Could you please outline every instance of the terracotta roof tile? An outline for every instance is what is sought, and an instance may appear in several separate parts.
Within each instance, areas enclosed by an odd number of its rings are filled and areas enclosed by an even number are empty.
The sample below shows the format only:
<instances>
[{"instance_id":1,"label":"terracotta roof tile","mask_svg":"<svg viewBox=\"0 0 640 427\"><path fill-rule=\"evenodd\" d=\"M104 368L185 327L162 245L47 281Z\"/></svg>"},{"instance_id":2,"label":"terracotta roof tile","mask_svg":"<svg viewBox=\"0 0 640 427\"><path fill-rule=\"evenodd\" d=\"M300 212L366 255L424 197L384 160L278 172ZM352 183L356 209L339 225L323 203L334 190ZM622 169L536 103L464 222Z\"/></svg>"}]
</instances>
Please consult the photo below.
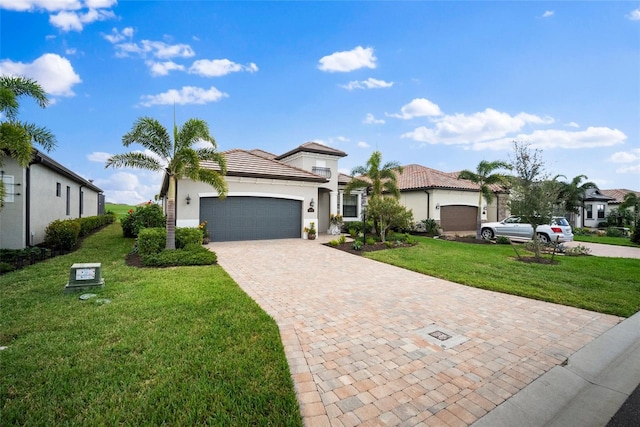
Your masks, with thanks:
<instances>
[{"instance_id":1,"label":"terracotta roof tile","mask_svg":"<svg viewBox=\"0 0 640 427\"><path fill-rule=\"evenodd\" d=\"M320 182L327 182L326 178L312 173L308 171L288 165L252 152L240 149L233 149L220 153L225 156L227 163L227 176L239 176L286 180ZM202 167L219 170L219 166L214 162L202 162Z\"/></svg>"},{"instance_id":2,"label":"terracotta roof tile","mask_svg":"<svg viewBox=\"0 0 640 427\"><path fill-rule=\"evenodd\" d=\"M268 159L275 159L277 156L275 154L268 152L264 150L258 149L253 149L248 151L251 153Z\"/></svg>"},{"instance_id":3,"label":"terracotta roof tile","mask_svg":"<svg viewBox=\"0 0 640 427\"><path fill-rule=\"evenodd\" d=\"M403 167L403 173L398 175L398 186L401 191L420 189L437 188L463 190L478 191L480 186L470 181L456 178L460 172L444 172L416 164L411 164ZM492 186L493 191L505 191L499 186Z\"/></svg>"},{"instance_id":4,"label":"terracotta roof tile","mask_svg":"<svg viewBox=\"0 0 640 427\"><path fill-rule=\"evenodd\" d=\"M624 198L627 193L635 193L640 198L640 192L638 192L626 189L609 189L607 190L600 190L600 193L607 196L615 199L609 202L610 203L618 204L623 202Z\"/></svg>"}]
</instances>

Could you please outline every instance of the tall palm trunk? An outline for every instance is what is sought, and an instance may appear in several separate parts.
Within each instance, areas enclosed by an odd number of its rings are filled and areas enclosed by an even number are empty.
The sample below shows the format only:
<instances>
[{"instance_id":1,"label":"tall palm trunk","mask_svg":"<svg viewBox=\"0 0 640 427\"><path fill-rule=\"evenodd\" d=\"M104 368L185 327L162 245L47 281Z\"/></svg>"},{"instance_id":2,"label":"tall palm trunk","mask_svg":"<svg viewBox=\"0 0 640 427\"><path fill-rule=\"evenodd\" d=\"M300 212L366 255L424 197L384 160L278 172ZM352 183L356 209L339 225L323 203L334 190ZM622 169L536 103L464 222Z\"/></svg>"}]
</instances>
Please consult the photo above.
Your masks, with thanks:
<instances>
[{"instance_id":1,"label":"tall palm trunk","mask_svg":"<svg viewBox=\"0 0 640 427\"><path fill-rule=\"evenodd\" d=\"M166 239L166 249L175 249L175 204L176 190L175 179L172 175L169 178L168 201L167 206L166 229L167 236Z\"/></svg>"},{"instance_id":2,"label":"tall palm trunk","mask_svg":"<svg viewBox=\"0 0 640 427\"><path fill-rule=\"evenodd\" d=\"M482 202L483 194L481 189L480 191L479 200L477 214L476 235L476 240L481 240L482 238L481 234L482 222Z\"/></svg>"}]
</instances>

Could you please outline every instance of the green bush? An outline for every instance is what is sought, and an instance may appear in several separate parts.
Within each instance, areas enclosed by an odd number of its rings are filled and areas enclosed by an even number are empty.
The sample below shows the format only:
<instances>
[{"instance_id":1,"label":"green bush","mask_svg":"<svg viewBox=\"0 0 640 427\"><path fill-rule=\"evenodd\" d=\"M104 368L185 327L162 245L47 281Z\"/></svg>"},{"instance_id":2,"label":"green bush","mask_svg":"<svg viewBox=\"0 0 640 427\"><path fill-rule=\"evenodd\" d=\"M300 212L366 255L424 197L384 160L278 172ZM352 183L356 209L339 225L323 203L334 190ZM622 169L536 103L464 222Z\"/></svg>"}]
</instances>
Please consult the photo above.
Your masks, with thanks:
<instances>
[{"instance_id":1,"label":"green bush","mask_svg":"<svg viewBox=\"0 0 640 427\"><path fill-rule=\"evenodd\" d=\"M339 237L338 242L339 244L343 244L346 243L346 237L343 235Z\"/></svg>"},{"instance_id":2,"label":"green bush","mask_svg":"<svg viewBox=\"0 0 640 427\"><path fill-rule=\"evenodd\" d=\"M506 236L498 236L496 239L496 243L499 244L510 244L510 239Z\"/></svg>"},{"instance_id":3,"label":"green bush","mask_svg":"<svg viewBox=\"0 0 640 427\"><path fill-rule=\"evenodd\" d=\"M132 208L126 216L121 219L121 223L124 237L137 237L139 232L144 228L164 227L166 223L166 219L163 213L160 205L149 202L145 205L136 207L135 212Z\"/></svg>"},{"instance_id":4,"label":"green bush","mask_svg":"<svg viewBox=\"0 0 640 427\"><path fill-rule=\"evenodd\" d=\"M386 240L385 245L387 248L391 248L393 247L393 243L391 241L387 241Z\"/></svg>"},{"instance_id":5,"label":"green bush","mask_svg":"<svg viewBox=\"0 0 640 427\"><path fill-rule=\"evenodd\" d=\"M162 251L166 245L166 229L157 227L155 228L145 228L140 230L137 241L138 253L143 257L149 255L156 254Z\"/></svg>"},{"instance_id":6,"label":"green bush","mask_svg":"<svg viewBox=\"0 0 640 427\"><path fill-rule=\"evenodd\" d=\"M17 268L16 267L6 262L0 262L0 274L2 274L13 271Z\"/></svg>"},{"instance_id":7,"label":"green bush","mask_svg":"<svg viewBox=\"0 0 640 427\"><path fill-rule=\"evenodd\" d=\"M429 219L422 220L421 223L425 229L425 233L434 235L438 234L438 226L437 222L433 219L431 218L427 218Z\"/></svg>"},{"instance_id":8,"label":"green bush","mask_svg":"<svg viewBox=\"0 0 640 427\"><path fill-rule=\"evenodd\" d=\"M184 247L189 244L202 245L203 241L203 233L202 229L198 228L188 227L182 228L176 228L175 233L175 241L176 249L180 249Z\"/></svg>"},{"instance_id":9,"label":"green bush","mask_svg":"<svg viewBox=\"0 0 640 427\"><path fill-rule=\"evenodd\" d=\"M353 249L357 251L358 251L362 250L363 246L363 244L361 240L355 240L353 243Z\"/></svg>"},{"instance_id":10,"label":"green bush","mask_svg":"<svg viewBox=\"0 0 640 427\"><path fill-rule=\"evenodd\" d=\"M155 254L141 256L143 265L150 267L190 266L203 265L211 265L217 263L217 256L214 252L210 251L201 245L196 245L190 244L185 249L165 250Z\"/></svg>"},{"instance_id":11,"label":"green bush","mask_svg":"<svg viewBox=\"0 0 640 427\"><path fill-rule=\"evenodd\" d=\"M631 241L636 244L640 245L640 227L638 227L633 233L631 237Z\"/></svg>"},{"instance_id":12,"label":"green bush","mask_svg":"<svg viewBox=\"0 0 640 427\"><path fill-rule=\"evenodd\" d=\"M75 219L71 219L69 220L55 220L48 225L45 230L45 245L51 248L61 250L72 250L77 244L81 228L80 221Z\"/></svg>"},{"instance_id":13,"label":"green bush","mask_svg":"<svg viewBox=\"0 0 640 427\"><path fill-rule=\"evenodd\" d=\"M80 225L80 232L79 236L82 237L86 236L95 230L105 225L113 223L115 220L115 214L110 212L102 215L87 217L83 217L79 219Z\"/></svg>"},{"instance_id":14,"label":"green bush","mask_svg":"<svg viewBox=\"0 0 640 427\"><path fill-rule=\"evenodd\" d=\"M335 239L330 241L329 240L329 245L333 247L335 247L339 246L340 243L339 243L337 239Z\"/></svg>"},{"instance_id":15,"label":"green bush","mask_svg":"<svg viewBox=\"0 0 640 427\"><path fill-rule=\"evenodd\" d=\"M609 237L622 237L623 235L623 231L617 228L613 227L608 227L606 230L606 235Z\"/></svg>"},{"instance_id":16,"label":"green bush","mask_svg":"<svg viewBox=\"0 0 640 427\"><path fill-rule=\"evenodd\" d=\"M375 245L376 241L377 240L372 237L367 237L366 240L366 244L369 245Z\"/></svg>"}]
</instances>

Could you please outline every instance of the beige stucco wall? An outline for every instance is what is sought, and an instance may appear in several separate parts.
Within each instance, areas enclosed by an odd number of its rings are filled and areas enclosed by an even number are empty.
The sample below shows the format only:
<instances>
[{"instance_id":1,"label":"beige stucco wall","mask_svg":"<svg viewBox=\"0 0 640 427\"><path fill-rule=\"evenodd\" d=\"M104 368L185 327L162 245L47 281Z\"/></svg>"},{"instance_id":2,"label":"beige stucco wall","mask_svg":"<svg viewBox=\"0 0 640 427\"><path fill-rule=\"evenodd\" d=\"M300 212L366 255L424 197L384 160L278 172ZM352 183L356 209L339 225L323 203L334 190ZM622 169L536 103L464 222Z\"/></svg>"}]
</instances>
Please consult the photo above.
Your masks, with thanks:
<instances>
[{"instance_id":1,"label":"beige stucco wall","mask_svg":"<svg viewBox=\"0 0 640 427\"><path fill-rule=\"evenodd\" d=\"M228 187L228 197L240 196L255 197L268 197L289 199L302 201L302 214L303 222L301 228L309 226L310 222L314 221L317 229L319 225L318 218L318 183L256 178L234 177L225 177ZM178 181L176 201L176 226L181 227L196 227L200 222L200 206L199 199L203 197L215 197L219 194L210 186L204 183L184 179ZM314 212L308 212L309 204L313 197L315 205ZM191 199L190 205L185 202L188 194Z\"/></svg>"},{"instance_id":2,"label":"beige stucco wall","mask_svg":"<svg viewBox=\"0 0 640 427\"><path fill-rule=\"evenodd\" d=\"M338 177L339 173L338 168L338 157L315 153L301 152L281 160L284 163L307 171L312 172L313 168L317 166L329 168L331 171L331 177L327 183L322 185L322 187L327 188L333 191L337 191L338 187ZM321 162L324 162L324 166L321 166Z\"/></svg>"},{"instance_id":3,"label":"beige stucco wall","mask_svg":"<svg viewBox=\"0 0 640 427\"><path fill-rule=\"evenodd\" d=\"M13 201L8 197L5 201L4 206L0 212L0 248L11 249L20 249L24 247L25 241L25 237L26 219L24 214L26 206L24 194L25 192L25 171L16 162L9 158L3 158L4 165L0 168L6 176L12 176L15 184L21 185L15 185L13 191L21 195L13 195ZM8 192L12 190L8 188L4 189Z\"/></svg>"}]
</instances>

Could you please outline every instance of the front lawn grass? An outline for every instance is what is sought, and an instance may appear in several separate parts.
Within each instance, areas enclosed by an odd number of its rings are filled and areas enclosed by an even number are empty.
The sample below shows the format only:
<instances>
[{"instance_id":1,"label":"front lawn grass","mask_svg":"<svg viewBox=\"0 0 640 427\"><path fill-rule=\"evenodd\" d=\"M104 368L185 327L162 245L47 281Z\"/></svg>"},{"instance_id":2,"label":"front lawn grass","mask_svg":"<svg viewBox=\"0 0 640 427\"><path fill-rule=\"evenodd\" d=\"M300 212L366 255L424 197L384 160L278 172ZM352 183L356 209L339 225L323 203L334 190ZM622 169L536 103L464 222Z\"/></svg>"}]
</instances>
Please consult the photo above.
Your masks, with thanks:
<instances>
[{"instance_id":1,"label":"front lawn grass","mask_svg":"<svg viewBox=\"0 0 640 427\"><path fill-rule=\"evenodd\" d=\"M559 264L549 265L517 261L515 252L510 245L473 244L425 238L416 238L420 243L414 247L367 253L366 257L439 278L470 286L562 304L610 314L628 317L640 310L640 259L609 258L588 256L573 257L555 256Z\"/></svg>"},{"instance_id":2,"label":"front lawn grass","mask_svg":"<svg viewBox=\"0 0 640 427\"><path fill-rule=\"evenodd\" d=\"M578 242L598 243L603 244L615 245L622 246L626 246L640 248L640 245L633 243L629 237L611 237L607 236L587 235L574 235L574 240Z\"/></svg>"},{"instance_id":3,"label":"front lawn grass","mask_svg":"<svg viewBox=\"0 0 640 427\"><path fill-rule=\"evenodd\" d=\"M79 250L0 277L0 345L9 347L0 351L0 412L3 425L274 425L303 425L276 323L218 266L142 269L125 266L124 257L132 248L133 239L123 239L120 224L112 224L84 241ZM94 292L112 302L100 304L94 299L79 301L79 294L63 294L71 264L81 262L101 262L105 287Z\"/></svg>"}]
</instances>

